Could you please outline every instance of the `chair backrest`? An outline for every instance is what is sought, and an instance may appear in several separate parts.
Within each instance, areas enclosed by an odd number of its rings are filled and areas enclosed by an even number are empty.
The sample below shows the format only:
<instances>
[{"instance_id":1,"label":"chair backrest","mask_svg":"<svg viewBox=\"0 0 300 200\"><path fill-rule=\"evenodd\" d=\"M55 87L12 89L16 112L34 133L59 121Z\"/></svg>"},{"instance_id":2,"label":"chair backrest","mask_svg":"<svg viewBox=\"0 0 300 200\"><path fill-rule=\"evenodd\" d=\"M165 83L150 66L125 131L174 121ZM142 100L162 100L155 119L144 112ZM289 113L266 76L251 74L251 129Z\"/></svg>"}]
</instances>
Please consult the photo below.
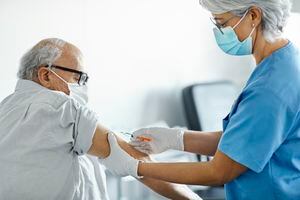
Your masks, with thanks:
<instances>
[{"instance_id":1,"label":"chair backrest","mask_svg":"<svg viewBox=\"0 0 300 200\"><path fill-rule=\"evenodd\" d=\"M227 115L231 107L238 95L238 91L236 87L232 82L226 81L221 81L217 82L205 83L200 84L196 84L186 87L183 91L183 100L185 111L188 128L191 130L208 131L217 131L222 130L222 122L223 118Z\"/></svg>"}]
</instances>

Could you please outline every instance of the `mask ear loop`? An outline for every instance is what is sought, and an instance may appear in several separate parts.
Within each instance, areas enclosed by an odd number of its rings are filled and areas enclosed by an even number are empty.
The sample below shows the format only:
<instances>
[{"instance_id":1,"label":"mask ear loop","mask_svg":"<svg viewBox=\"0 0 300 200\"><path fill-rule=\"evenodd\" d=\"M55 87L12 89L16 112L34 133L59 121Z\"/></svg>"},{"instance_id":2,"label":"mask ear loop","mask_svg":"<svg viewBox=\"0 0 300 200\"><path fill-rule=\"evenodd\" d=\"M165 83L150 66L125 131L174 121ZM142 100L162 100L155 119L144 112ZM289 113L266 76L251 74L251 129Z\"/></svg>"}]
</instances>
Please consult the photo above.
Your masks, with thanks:
<instances>
[{"instance_id":1,"label":"mask ear loop","mask_svg":"<svg viewBox=\"0 0 300 200\"><path fill-rule=\"evenodd\" d=\"M255 25L256 24L252 24L252 26L253 28L248 37L252 36L253 33L256 28Z\"/></svg>"},{"instance_id":2,"label":"mask ear loop","mask_svg":"<svg viewBox=\"0 0 300 200\"><path fill-rule=\"evenodd\" d=\"M246 16L248 14L249 10L247 10L245 14L243 16L239 21L233 28L234 29L239 25ZM256 29L255 24L252 24L253 29L251 31L248 37L252 36L253 33L255 29Z\"/></svg>"},{"instance_id":3,"label":"mask ear loop","mask_svg":"<svg viewBox=\"0 0 300 200\"><path fill-rule=\"evenodd\" d=\"M249 10L247 10L243 16L239 21L233 28L234 29L239 25L246 16L248 14Z\"/></svg>"},{"instance_id":4,"label":"mask ear loop","mask_svg":"<svg viewBox=\"0 0 300 200\"><path fill-rule=\"evenodd\" d=\"M54 74L62 81L68 85L68 82L64 80L64 79L51 69L51 67L48 68L49 70L50 71Z\"/></svg>"}]
</instances>

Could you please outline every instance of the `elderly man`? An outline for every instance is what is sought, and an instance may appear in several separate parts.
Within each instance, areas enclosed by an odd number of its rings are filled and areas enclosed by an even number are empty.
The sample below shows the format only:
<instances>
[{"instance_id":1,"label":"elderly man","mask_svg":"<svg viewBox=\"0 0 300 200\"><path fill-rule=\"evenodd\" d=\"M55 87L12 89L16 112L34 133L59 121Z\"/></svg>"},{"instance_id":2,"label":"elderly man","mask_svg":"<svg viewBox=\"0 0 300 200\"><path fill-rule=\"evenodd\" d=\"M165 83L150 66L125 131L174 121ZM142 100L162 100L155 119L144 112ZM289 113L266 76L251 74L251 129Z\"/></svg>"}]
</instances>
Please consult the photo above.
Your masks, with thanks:
<instances>
[{"instance_id":1,"label":"elderly man","mask_svg":"<svg viewBox=\"0 0 300 200\"><path fill-rule=\"evenodd\" d=\"M22 58L18 74L19 79L14 93L3 100L0 105L0 191L0 199L12 200L59 199L57 200L82 199L91 200L108 199L103 171L99 162L110 154L115 149L110 149L107 137L108 129L99 124L97 115L86 106L88 99L86 90L88 78L87 74L83 71L82 54L77 47L60 39L44 39L28 51ZM160 194L173 199L197 199L198 197L185 186L181 186L162 181L146 178L138 179ZM135 150L125 142L118 138L118 143L127 153L140 160L147 160L146 155ZM117 161L122 163L122 157ZM114 171L114 166L109 169Z\"/></svg>"}]
</instances>

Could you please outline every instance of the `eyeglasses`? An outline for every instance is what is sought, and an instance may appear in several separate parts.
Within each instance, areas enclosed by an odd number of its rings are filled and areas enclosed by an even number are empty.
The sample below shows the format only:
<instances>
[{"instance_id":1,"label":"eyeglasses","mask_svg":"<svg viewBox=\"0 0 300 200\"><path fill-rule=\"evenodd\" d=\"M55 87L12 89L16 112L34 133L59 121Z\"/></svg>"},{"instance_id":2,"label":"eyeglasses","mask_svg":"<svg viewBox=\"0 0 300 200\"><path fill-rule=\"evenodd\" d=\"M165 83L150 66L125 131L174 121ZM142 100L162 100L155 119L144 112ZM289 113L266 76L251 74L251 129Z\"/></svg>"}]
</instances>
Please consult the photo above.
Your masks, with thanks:
<instances>
[{"instance_id":1,"label":"eyeglasses","mask_svg":"<svg viewBox=\"0 0 300 200\"><path fill-rule=\"evenodd\" d=\"M234 18L239 16L232 16L232 17L228 19L223 23L221 24L217 23L215 18L210 17L210 19L212 22L218 29L223 35L224 33L222 30L223 27L224 29L224 25ZM247 9L243 15L243 16L241 20L246 16L249 11L249 9Z\"/></svg>"},{"instance_id":2,"label":"eyeglasses","mask_svg":"<svg viewBox=\"0 0 300 200\"><path fill-rule=\"evenodd\" d=\"M210 19L212 22L218 29L223 35L224 33L222 30L223 27L224 29L224 25L237 16L234 16L230 18L223 23L221 24L217 23L215 19L211 17L210 18Z\"/></svg>"},{"instance_id":3,"label":"eyeglasses","mask_svg":"<svg viewBox=\"0 0 300 200\"><path fill-rule=\"evenodd\" d=\"M55 65L48 65L45 67L54 68L55 68L66 71L78 74L79 75L78 82L79 85L86 85L88 81L89 77L88 77L87 73L80 71L64 67Z\"/></svg>"}]
</instances>

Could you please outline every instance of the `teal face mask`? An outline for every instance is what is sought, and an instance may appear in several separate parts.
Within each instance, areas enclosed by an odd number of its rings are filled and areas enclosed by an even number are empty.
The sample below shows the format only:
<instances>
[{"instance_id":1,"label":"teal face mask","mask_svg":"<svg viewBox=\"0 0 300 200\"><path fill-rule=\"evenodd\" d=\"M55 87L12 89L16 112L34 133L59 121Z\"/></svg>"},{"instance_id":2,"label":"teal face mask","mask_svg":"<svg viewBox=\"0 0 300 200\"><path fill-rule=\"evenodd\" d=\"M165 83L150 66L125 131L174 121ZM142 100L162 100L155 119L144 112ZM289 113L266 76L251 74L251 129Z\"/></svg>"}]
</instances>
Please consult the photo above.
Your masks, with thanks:
<instances>
[{"instance_id":1,"label":"teal face mask","mask_svg":"<svg viewBox=\"0 0 300 200\"><path fill-rule=\"evenodd\" d=\"M247 11L237 24L233 27L231 27L221 28L222 32L217 28L213 29L216 41L219 47L226 53L230 55L235 55L239 56L246 55L251 55L252 53L253 47L252 42L252 38L251 36L255 29L255 26L252 30L248 37L243 42L239 41L238 37L235 32L234 30L241 22L245 17L247 15L248 11Z\"/></svg>"}]
</instances>

